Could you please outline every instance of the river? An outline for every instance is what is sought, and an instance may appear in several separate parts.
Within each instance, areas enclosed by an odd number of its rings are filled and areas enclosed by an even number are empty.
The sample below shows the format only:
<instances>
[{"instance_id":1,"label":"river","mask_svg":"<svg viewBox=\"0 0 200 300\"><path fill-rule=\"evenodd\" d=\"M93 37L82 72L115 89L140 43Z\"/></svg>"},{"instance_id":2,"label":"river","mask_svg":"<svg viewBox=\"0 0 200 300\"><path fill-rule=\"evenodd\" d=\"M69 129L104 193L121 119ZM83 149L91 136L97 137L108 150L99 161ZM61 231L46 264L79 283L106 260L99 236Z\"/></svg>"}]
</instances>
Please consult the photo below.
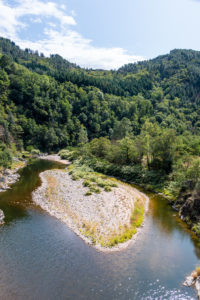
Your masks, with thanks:
<instances>
[{"instance_id":1,"label":"river","mask_svg":"<svg viewBox=\"0 0 200 300\"><path fill-rule=\"evenodd\" d=\"M31 198L31 192L40 184L39 173L47 169L64 168L59 163L42 160L35 160L20 171L21 177L19 181L13 185L11 189L0 194L0 209L4 210L6 224L0 227L0 300L42 300L83 299L87 300L110 299L129 300L156 299L196 299L195 289L183 287L182 283L185 278L200 262L200 242L177 216L177 214L163 197L153 194L148 194L150 198L149 210L147 214L144 228L135 243L124 251L112 253L101 253L86 244L62 223L33 204Z\"/></svg>"}]
</instances>

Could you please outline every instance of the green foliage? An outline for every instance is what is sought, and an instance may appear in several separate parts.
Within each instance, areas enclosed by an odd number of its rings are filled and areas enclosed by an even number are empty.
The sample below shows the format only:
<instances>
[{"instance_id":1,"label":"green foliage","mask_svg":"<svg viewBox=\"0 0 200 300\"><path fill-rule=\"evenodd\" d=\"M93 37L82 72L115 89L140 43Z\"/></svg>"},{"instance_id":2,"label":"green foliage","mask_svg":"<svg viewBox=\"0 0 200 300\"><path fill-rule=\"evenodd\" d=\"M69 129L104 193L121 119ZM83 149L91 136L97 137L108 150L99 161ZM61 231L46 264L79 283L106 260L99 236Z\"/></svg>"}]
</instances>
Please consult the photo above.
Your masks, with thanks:
<instances>
[{"instance_id":1,"label":"green foliage","mask_svg":"<svg viewBox=\"0 0 200 300\"><path fill-rule=\"evenodd\" d=\"M61 150L60 150L58 154L61 158L62 159L67 159L71 161L72 161L78 158L79 154L79 152L75 150L71 150L73 151L67 149L63 149Z\"/></svg>"},{"instance_id":2,"label":"green foliage","mask_svg":"<svg viewBox=\"0 0 200 300\"><path fill-rule=\"evenodd\" d=\"M36 149L32 149L31 152L32 155L36 155L39 156L40 154L40 150Z\"/></svg>"},{"instance_id":3,"label":"green foliage","mask_svg":"<svg viewBox=\"0 0 200 300\"><path fill-rule=\"evenodd\" d=\"M74 161L82 157L88 165L100 172L161 190L165 191L170 196L176 198L187 180L191 180L195 184L199 181L200 131L200 84L200 52L189 50L172 50L170 54L158 57L152 60L126 65L116 71L92 70L83 69L67 61L58 55L51 55L49 59L43 55L29 49L22 50L12 42L0 37L0 138L6 146L7 150L1 151L1 156L5 155L8 166L10 148L13 153L25 149L30 152L33 148L47 152L63 150L60 153L61 158ZM97 187L109 191L110 186L105 187L102 183L95 182L96 178L92 178ZM84 174L73 174L74 180L78 180ZM30 153L23 153L23 157L29 157ZM81 149L70 149L77 146Z\"/></svg>"},{"instance_id":4,"label":"green foliage","mask_svg":"<svg viewBox=\"0 0 200 300\"><path fill-rule=\"evenodd\" d=\"M123 243L131 239L133 235L137 232L137 228L141 225L143 221L144 211L144 205L143 201L139 200L138 199L135 203L135 207L132 213L131 218L130 226L125 226L120 234L112 236L107 242L106 240L105 246L112 247L120 243Z\"/></svg>"},{"instance_id":5,"label":"green foliage","mask_svg":"<svg viewBox=\"0 0 200 300\"><path fill-rule=\"evenodd\" d=\"M12 157L10 152L7 148L5 144L1 143L0 144L0 169L1 167L4 168L10 168L12 164Z\"/></svg>"},{"instance_id":6,"label":"green foliage","mask_svg":"<svg viewBox=\"0 0 200 300\"><path fill-rule=\"evenodd\" d=\"M91 168L87 165L77 160L74 165L70 165L68 169L69 173L72 177L73 180L78 180L83 179L82 185L90 190L86 193L87 197L93 193L97 193L98 195L102 191L104 190L108 192L112 190L113 187L117 187L117 185L113 180L106 177L98 173L95 173L92 168Z\"/></svg>"},{"instance_id":7,"label":"green foliage","mask_svg":"<svg viewBox=\"0 0 200 300\"><path fill-rule=\"evenodd\" d=\"M59 151L58 155L59 155L61 159L68 159L70 156L71 152L69 150L65 149L64 149L60 151Z\"/></svg>"},{"instance_id":8,"label":"green foliage","mask_svg":"<svg viewBox=\"0 0 200 300\"><path fill-rule=\"evenodd\" d=\"M196 223L192 228L193 231L199 236L200 236L200 223Z\"/></svg>"},{"instance_id":9,"label":"green foliage","mask_svg":"<svg viewBox=\"0 0 200 300\"><path fill-rule=\"evenodd\" d=\"M0 59L0 123L4 122L8 131L16 141L17 148L32 146L43 151L56 151L70 146L83 145L89 140L101 137L107 137L115 141L129 137L138 136L144 129L146 133L146 148L148 152L147 159L154 167L161 163L166 170L170 170L172 164L170 155L165 159L161 156L159 147L165 147L173 136L172 131L176 130L179 135L188 132L198 135L200 131L199 102L199 76L200 56L199 52L188 50L175 50L168 55L159 57L153 60L125 66L116 71L86 70L70 63L58 55L52 55L49 59L29 49L24 51L7 39L0 38L0 52L3 54ZM169 129L161 145L154 140L156 157L151 157L152 145L148 144L148 139L152 132L151 128L147 131L147 119L153 128ZM126 160L126 163L136 163L137 153L133 148L128 157L125 149L118 157ZM200 150L198 139L193 142L192 148L195 152ZM102 140L102 149L94 149L102 156L103 147L110 147Z\"/></svg>"},{"instance_id":10,"label":"green foliage","mask_svg":"<svg viewBox=\"0 0 200 300\"><path fill-rule=\"evenodd\" d=\"M88 141L88 137L87 132L84 126L81 126L80 130L78 134L78 145L81 145L79 146L86 144Z\"/></svg>"}]
</instances>

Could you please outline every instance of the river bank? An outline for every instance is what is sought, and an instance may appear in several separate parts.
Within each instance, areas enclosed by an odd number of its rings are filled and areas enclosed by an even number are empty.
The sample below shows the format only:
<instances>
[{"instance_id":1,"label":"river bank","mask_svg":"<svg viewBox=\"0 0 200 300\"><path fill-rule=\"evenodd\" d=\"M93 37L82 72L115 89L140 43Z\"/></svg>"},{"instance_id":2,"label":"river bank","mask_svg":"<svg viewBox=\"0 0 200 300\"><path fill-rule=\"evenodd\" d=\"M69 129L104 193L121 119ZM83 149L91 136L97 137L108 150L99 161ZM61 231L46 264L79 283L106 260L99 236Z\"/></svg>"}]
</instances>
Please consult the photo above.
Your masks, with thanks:
<instances>
[{"instance_id":1,"label":"river bank","mask_svg":"<svg viewBox=\"0 0 200 300\"><path fill-rule=\"evenodd\" d=\"M101 251L115 251L124 249L136 239L137 235L141 228L137 229L141 224L144 214L148 208L148 197L129 185L121 182L117 182L117 187L113 187L111 191L108 192L104 190L98 193L90 194L88 187L83 185L83 179L77 180L73 180L66 170L53 170L40 173L42 184L37 190L32 193L33 201L54 216L61 220L88 244L92 245L97 249Z\"/></svg>"},{"instance_id":2,"label":"river bank","mask_svg":"<svg viewBox=\"0 0 200 300\"><path fill-rule=\"evenodd\" d=\"M20 176L17 172L18 172L19 169L23 168L26 164L27 161L25 160L20 160L16 158L15 159L12 165L11 169L7 169L0 171L0 192L3 192L10 188L10 185L13 184L19 180Z\"/></svg>"},{"instance_id":3,"label":"river bank","mask_svg":"<svg viewBox=\"0 0 200 300\"><path fill-rule=\"evenodd\" d=\"M61 159L59 155L53 154L51 155L44 155L37 157L40 159L48 160L57 162L67 165L71 164L71 162L69 160Z\"/></svg>"}]
</instances>

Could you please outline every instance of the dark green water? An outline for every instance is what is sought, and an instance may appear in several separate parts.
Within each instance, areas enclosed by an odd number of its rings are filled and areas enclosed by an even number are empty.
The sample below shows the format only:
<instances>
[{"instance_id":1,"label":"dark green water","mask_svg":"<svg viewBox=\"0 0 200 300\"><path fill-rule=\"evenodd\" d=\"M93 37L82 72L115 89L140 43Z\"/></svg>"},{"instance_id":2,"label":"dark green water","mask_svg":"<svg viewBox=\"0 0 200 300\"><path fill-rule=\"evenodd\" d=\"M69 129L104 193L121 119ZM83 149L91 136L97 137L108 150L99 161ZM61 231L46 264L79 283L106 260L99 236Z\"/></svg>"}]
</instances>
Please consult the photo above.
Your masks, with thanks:
<instances>
[{"instance_id":1,"label":"dark green water","mask_svg":"<svg viewBox=\"0 0 200 300\"><path fill-rule=\"evenodd\" d=\"M36 300L71 299L114 299L135 300L148 299L196 299L196 295L194 290L182 286L182 282L187 274L200 264L200 243L178 218L165 199L151 194L150 208L146 218L146 224L137 241L126 250L116 253L107 254L98 252L93 248L87 245L61 222L47 214L38 207L34 206L31 200L31 193L40 183L38 174L47 169L64 167L56 163L45 161L35 161L22 170L20 181L15 184L12 189L0 194L0 208L4 210L6 217L6 224L0 227L0 300L15 300L32 299Z\"/></svg>"}]
</instances>

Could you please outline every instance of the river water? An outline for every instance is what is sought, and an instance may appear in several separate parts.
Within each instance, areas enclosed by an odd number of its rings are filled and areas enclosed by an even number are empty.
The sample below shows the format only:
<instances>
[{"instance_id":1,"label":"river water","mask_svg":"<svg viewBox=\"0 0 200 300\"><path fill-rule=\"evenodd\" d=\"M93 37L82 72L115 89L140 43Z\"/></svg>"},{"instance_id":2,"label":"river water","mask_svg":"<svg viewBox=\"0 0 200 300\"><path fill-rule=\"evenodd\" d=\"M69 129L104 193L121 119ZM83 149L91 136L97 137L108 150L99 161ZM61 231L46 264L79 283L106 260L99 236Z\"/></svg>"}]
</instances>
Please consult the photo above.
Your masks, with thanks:
<instances>
[{"instance_id":1,"label":"river water","mask_svg":"<svg viewBox=\"0 0 200 300\"><path fill-rule=\"evenodd\" d=\"M130 300L153 299L196 299L196 294L194 288L187 288L182 286L183 279L200 263L200 243L173 211L165 199L150 193L150 206L146 218L144 229L139 236L136 242L127 249L120 252L110 253L101 253L86 244L61 222L46 213L32 203L31 198L31 193L40 183L38 174L44 170L64 167L60 164L48 161L36 160L20 171L22 178L9 190L0 194L0 209L3 209L6 217L6 224L0 227L0 300L38 300L83 299L87 300L110 299Z\"/></svg>"}]
</instances>

